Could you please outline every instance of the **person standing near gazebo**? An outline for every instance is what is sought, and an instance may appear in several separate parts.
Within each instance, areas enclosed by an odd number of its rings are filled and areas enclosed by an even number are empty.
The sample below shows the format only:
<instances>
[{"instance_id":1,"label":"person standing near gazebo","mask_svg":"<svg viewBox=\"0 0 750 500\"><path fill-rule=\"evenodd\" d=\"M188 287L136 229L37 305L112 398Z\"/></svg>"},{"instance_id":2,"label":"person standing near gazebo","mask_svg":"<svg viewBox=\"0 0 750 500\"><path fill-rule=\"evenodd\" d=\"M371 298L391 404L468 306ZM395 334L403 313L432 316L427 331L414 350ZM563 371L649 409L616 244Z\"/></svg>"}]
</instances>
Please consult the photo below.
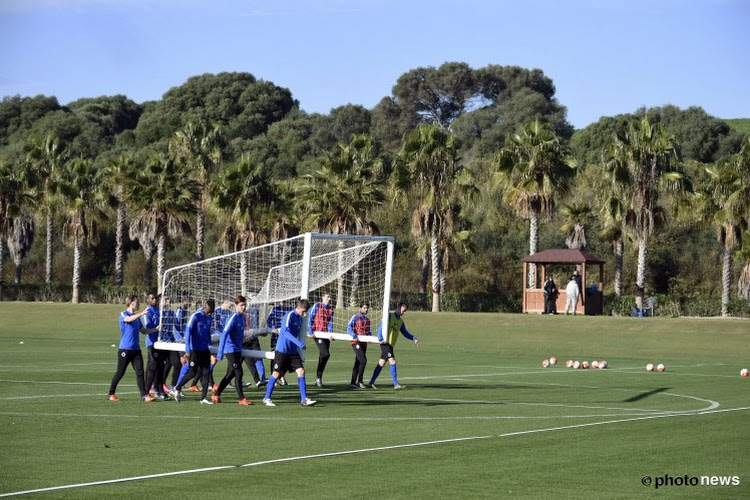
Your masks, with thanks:
<instances>
[{"instance_id":1,"label":"person standing near gazebo","mask_svg":"<svg viewBox=\"0 0 750 500\"><path fill-rule=\"evenodd\" d=\"M572 313L575 317L577 308L578 296L580 292L576 277L572 275L566 287L566 298L565 315L567 315L570 306L572 306Z\"/></svg>"}]
</instances>

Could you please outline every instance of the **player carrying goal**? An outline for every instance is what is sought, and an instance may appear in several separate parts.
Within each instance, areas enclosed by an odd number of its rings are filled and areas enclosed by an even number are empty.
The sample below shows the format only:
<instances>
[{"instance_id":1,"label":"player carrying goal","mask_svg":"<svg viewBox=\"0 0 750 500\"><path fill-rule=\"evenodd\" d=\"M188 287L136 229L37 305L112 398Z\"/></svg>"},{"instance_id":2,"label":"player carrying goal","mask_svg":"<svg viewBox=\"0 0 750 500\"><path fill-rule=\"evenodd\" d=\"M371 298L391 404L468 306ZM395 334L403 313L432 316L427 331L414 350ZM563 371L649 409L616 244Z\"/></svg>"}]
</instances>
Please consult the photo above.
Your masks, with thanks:
<instances>
[{"instance_id":1,"label":"player carrying goal","mask_svg":"<svg viewBox=\"0 0 750 500\"><path fill-rule=\"evenodd\" d=\"M393 353L393 347L398 338L399 333L408 339L414 342L415 346L419 344L419 339L408 332L404 323L403 316L408 309L406 303L401 302L389 316L388 325L388 329L385 335L382 331L382 322L379 326L378 331L378 339L381 343L381 357L374 371L369 384L365 387L376 389L374 384L386 362L390 362L390 370L395 389L398 390L406 388L398 382L396 364L396 359Z\"/></svg>"},{"instance_id":2,"label":"player carrying goal","mask_svg":"<svg viewBox=\"0 0 750 500\"><path fill-rule=\"evenodd\" d=\"M275 384L280 375L292 369L296 370L297 374L302 406L315 406L316 401L307 398L305 374L304 368L299 351L305 348L305 343L301 340L303 316L309 307L309 302L305 298L297 301L295 309L287 313L283 318L278 341L275 347L275 355L273 363L273 372L270 378L263 404L271 407L276 406L271 399Z\"/></svg>"}]
</instances>

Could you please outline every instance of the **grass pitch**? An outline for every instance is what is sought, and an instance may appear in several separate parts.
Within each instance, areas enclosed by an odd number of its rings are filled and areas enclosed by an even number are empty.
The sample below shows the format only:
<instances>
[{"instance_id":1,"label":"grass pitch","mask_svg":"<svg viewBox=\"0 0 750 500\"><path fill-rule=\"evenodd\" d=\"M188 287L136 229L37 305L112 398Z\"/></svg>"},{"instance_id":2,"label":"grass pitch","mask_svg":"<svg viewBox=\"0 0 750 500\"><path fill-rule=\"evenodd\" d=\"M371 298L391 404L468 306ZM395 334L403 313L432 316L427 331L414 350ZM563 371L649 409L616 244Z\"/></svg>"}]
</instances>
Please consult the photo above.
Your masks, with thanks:
<instances>
[{"instance_id":1,"label":"grass pitch","mask_svg":"<svg viewBox=\"0 0 750 500\"><path fill-rule=\"evenodd\" d=\"M750 468L746 456L750 441L750 380L738 376L741 368L750 367L750 323L746 320L579 317L408 312L404 320L424 344L416 347L401 337L395 347L401 383L408 386L405 391L392 391L388 369L383 370L376 390L349 390L348 383L354 356L347 342L334 342L323 389L313 387L317 350L309 344L308 381L310 396L320 402L315 408L301 408L296 383L274 391L275 409L260 405L261 393L254 389L246 394L256 405L240 408L230 387L224 394L222 405L202 406L193 392L185 402L140 403L131 368L118 387L121 403L107 402L107 389L116 366L117 316L121 306L0 303L0 494L104 481L99 484L29 494L38 498L243 498L259 496L317 498L537 497L572 498L594 495L612 498L673 497L750 498ZM565 369L565 359L606 359L611 367L605 370ZM738 477L740 485L677 485L687 479L717 476ZM667 365L665 374L644 372L648 361ZM380 351L371 345L366 377L371 373ZM541 360L555 354L559 360L557 367L541 368ZM154 477L115 483L107 481L144 476ZM224 362L216 367L217 379L226 371ZM668 475L673 484L654 486ZM651 487L642 485L644 475L652 479Z\"/></svg>"}]
</instances>

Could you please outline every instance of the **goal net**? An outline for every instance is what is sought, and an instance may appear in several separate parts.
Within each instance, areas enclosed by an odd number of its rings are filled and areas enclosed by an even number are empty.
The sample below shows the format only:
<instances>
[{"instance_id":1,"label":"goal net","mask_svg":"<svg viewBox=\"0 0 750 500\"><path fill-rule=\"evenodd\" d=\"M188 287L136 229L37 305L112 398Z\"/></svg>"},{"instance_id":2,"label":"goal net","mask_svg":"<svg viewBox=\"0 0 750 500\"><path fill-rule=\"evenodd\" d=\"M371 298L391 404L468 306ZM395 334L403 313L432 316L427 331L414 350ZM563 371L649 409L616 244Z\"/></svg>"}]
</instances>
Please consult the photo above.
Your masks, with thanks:
<instances>
[{"instance_id":1,"label":"goal net","mask_svg":"<svg viewBox=\"0 0 750 500\"><path fill-rule=\"evenodd\" d=\"M234 298L241 293L248 302L245 338L257 337L269 350L242 351L248 357L272 359L271 344L264 337L278 333L283 315L295 308L298 298L309 299L311 309L327 293L331 296L332 318L324 328L313 329L316 337L349 340L347 325L363 303L368 303L371 335L359 340L377 343L377 329L382 320L387 325L388 316L394 241L391 237L341 235L306 233L296 237L168 269L162 279L161 317L162 331L156 348L183 351L182 335L189 316L202 307L206 299L213 298L217 304L214 319L214 342L218 341L224 323L234 310ZM303 327L307 333L311 320L306 313Z\"/></svg>"}]
</instances>

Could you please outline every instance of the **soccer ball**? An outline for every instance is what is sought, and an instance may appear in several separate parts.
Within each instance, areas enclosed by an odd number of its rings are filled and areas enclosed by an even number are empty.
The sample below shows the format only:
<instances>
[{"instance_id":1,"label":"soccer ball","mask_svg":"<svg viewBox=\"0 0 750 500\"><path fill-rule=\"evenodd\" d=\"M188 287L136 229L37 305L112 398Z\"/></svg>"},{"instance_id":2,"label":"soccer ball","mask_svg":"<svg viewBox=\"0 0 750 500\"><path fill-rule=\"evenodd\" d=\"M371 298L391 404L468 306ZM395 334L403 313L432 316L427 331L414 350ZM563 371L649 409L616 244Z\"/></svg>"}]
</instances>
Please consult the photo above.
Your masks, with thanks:
<instances>
[{"instance_id":1,"label":"soccer ball","mask_svg":"<svg viewBox=\"0 0 750 500\"><path fill-rule=\"evenodd\" d=\"M667 369L666 368L663 364L659 364L656 368L657 372L663 372Z\"/></svg>"},{"instance_id":2,"label":"soccer ball","mask_svg":"<svg viewBox=\"0 0 750 500\"><path fill-rule=\"evenodd\" d=\"M573 364L573 368L575 369L579 369L581 365L582 364L578 361L574 361Z\"/></svg>"},{"instance_id":3,"label":"soccer ball","mask_svg":"<svg viewBox=\"0 0 750 500\"><path fill-rule=\"evenodd\" d=\"M545 359L542 361L542 365L545 369L546 368L550 365L549 360Z\"/></svg>"},{"instance_id":4,"label":"soccer ball","mask_svg":"<svg viewBox=\"0 0 750 500\"><path fill-rule=\"evenodd\" d=\"M581 364L581 368L586 369L590 368L588 367L590 366L588 361L583 361Z\"/></svg>"},{"instance_id":5,"label":"soccer ball","mask_svg":"<svg viewBox=\"0 0 750 500\"><path fill-rule=\"evenodd\" d=\"M567 368L571 368L573 365L573 361L571 360L567 360L566 362L566 366Z\"/></svg>"},{"instance_id":6,"label":"soccer ball","mask_svg":"<svg viewBox=\"0 0 750 500\"><path fill-rule=\"evenodd\" d=\"M742 369L740 373L741 376L747 378L749 375L748 369Z\"/></svg>"},{"instance_id":7,"label":"soccer ball","mask_svg":"<svg viewBox=\"0 0 750 500\"><path fill-rule=\"evenodd\" d=\"M591 362L591 368L595 369L599 368L599 362L595 360Z\"/></svg>"},{"instance_id":8,"label":"soccer ball","mask_svg":"<svg viewBox=\"0 0 750 500\"><path fill-rule=\"evenodd\" d=\"M552 356L549 360L549 364L553 366L556 365L556 364L558 360L556 356Z\"/></svg>"},{"instance_id":9,"label":"soccer ball","mask_svg":"<svg viewBox=\"0 0 750 500\"><path fill-rule=\"evenodd\" d=\"M652 363L648 363L646 366L646 371L648 372L652 372L654 369L654 365Z\"/></svg>"},{"instance_id":10,"label":"soccer ball","mask_svg":"<svg viewBox=\"0 0 750 500\"><path fill-rule=\"evenodd\" d=\"M599 368L601 369L605 369L609 366L608 365L607 361L603 360L599 362Z\"/></svg>"}]
</instances>

